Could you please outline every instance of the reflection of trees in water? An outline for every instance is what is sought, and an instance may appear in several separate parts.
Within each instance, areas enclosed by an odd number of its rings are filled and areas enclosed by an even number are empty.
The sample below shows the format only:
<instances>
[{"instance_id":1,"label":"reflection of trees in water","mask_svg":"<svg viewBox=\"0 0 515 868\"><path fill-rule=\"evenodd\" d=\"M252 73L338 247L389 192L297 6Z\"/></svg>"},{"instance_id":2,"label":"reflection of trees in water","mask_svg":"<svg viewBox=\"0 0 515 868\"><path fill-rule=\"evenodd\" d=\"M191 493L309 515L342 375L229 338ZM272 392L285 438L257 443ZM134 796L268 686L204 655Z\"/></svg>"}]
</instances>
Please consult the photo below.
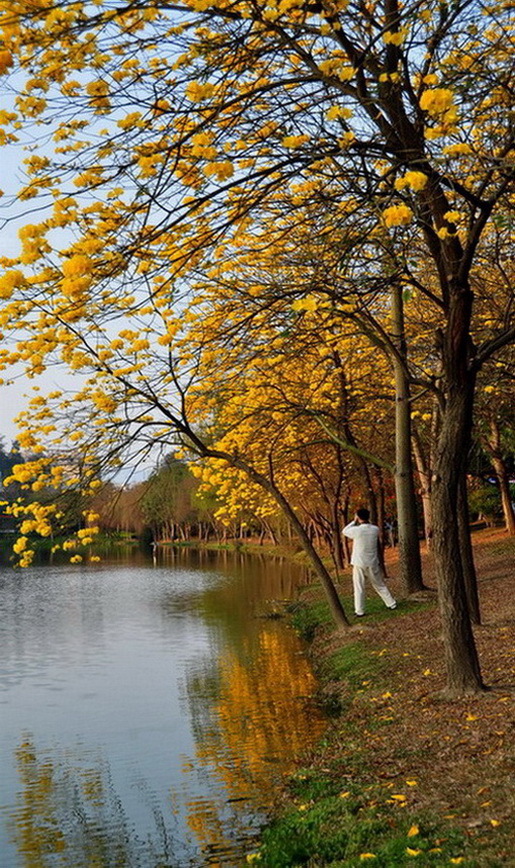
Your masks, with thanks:
<instances>
[{"instance_id":1,"label":"reflection of trees in water","mask_svg":"<svg viewBox=\"0 0 515 868\"><path fill-rule=\"evenodd\" d=\"M315 682L309 665L301 654L296 636L283 630L279 633L271 624L261 626L258 637L248 638L246 653L230 649L221 660L217 677L208 671L204 680L198 675L187 683L196 739L196 754L194 764L185 765L186 773L194 768L200 774L214 775L225 792L225 800L201 800L189 804L188 822L205 853L230 852L235 837L242 839L249 836L250 815L248 810L249 800L256 809L266 810L278 795L278 777L291 771L293 764L321 734L325 726L324 719L308 699L315 689ZM206 700L208 696L211 700L210 710ZM197 701L199 692L202 696L202 702Z\"/></svg>"},{"instance_id":2,"label":"reflection of trees in water","mask_svg":"<svg viewBox=\"0 0 515 868\"><path fill-rule=\"evenodd\" d=\"M144 839L138 836L127 819L122 803L115 791L107 764L103 763L94 768L82 768L72 764L65 766L48 757L39 757L31 738L26 738L16 753L21 785L17 807L12 816L13 840L24 868L107 868L183 868L184 862L180 863L172 858L172 841L163 817L156 805L150 805L156 828Z\"/></svg>"}]
</instances>

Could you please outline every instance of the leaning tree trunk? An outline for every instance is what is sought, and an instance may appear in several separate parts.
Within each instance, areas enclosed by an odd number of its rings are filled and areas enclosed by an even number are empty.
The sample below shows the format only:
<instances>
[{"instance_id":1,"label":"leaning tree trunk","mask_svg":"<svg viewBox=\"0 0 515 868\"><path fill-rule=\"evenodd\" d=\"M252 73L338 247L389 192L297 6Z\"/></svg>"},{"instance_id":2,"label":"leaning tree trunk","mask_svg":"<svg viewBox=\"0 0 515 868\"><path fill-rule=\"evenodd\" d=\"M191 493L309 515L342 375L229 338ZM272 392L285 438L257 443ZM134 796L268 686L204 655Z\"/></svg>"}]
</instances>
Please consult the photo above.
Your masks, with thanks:
<instances>
[{"instance_id":1,"label":"leaning tree trunk","mask_svg":"<svg viewBox=\"0 0 515 868\"><path fill-rule=\"evenodd\" d=\"M470 374L466 381L461 377L448 388L446 406L442 412L441 427L435 453L432 490L434 555L439 591L439 599L447 676L447 692L453 696L477 692L484 689L469 613L461 554L460 538L458 522L458 502L460 478L464 468L464 458L468 453L472 419L473 378Z\"/></svg>"},{"instance_id":2,"label":"leaning tree trunk","mask_svg":"<svg viewBox=\"0 0 515 868\"><path fill-rule=\"evenodd\" d=\"M411 414L409 384L404 364L406 357L403 310L402 288L399 284L393 287L391 299L392 338L398 352L392 356L395 384L395 470L394 474L397 508L400 579L406 593L410 594L424 589L418 532L417 504L413 476L413 466L411 448Z\"/></svg>"},{"instance_id":3,"label":"leaning tree trunk","mask_svg":"<svg viewBox=\"0 0 515 868\"><path fill-rule=\"evenodd\" d=\"M490 421L490 431L486 442L491 456L495 474L498 481L506 529L510 535L515 535L515 513L512 502L509 481L509 475L503 457L501 445L501 434L497 420L492 418Z\"/></svg>"}]
</instances>

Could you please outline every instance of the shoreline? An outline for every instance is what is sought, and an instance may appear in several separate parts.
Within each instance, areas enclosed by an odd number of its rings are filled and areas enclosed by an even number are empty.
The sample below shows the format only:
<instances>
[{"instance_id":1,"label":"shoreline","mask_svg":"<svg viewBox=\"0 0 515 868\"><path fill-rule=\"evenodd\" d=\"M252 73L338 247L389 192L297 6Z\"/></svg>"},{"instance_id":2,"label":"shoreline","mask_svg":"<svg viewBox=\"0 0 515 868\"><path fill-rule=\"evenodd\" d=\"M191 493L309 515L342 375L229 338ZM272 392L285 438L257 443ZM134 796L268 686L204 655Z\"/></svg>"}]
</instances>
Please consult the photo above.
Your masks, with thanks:
<instances>
[{"instance_id":1,"label":"shoreline","mask_svg":"<svg viewBox=\"0 0 515 868\"><path fill-rule=\"evenodd\" d=\"M445 682L435 593L420 599L401 599L396 611L388 612L370 588L367 595L369 612L362 629L342 636L332 628L327 607L317 586L306 589L290 617L295 627L310 643L308 651L320 689L320 696L331 712L328 730L315 754L286 783L283 804L264 831L259 845L246 859L271 868L359 866L365 863L390 868L400 865L460 865L490 868L515 864L513 849L515 827L513 781L515 750L506 738L515 728L515 540L496 528L474 533L474 550L478 573L484 625L474 629L489 692L448 702L442 695ZM390 580L396 593L395 549L388 556ZM424 550L423 557L428 584L434 584L430 556Z\"/></svg>"}]
</instances>

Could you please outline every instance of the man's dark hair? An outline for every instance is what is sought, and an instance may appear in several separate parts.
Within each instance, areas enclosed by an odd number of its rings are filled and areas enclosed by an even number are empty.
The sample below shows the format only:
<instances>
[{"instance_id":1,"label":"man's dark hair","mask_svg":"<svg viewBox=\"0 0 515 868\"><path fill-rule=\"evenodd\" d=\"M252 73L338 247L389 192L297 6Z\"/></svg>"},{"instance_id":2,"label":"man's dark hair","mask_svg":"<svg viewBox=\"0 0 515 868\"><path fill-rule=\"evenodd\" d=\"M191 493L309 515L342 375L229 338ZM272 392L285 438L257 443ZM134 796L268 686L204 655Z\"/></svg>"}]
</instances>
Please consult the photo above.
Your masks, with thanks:
<instances>
[{"instance_id":1,"label":"man's dark hair","mask_svg":"<svg viewBox=\"0 0 515 868\"><path fill-rule=\"evenodd\" d=\"M370 519L370 513L368 509L366 508L360 508L356 510L356 515L363 521L368 522Z\"/></svg>"}]
</instances>

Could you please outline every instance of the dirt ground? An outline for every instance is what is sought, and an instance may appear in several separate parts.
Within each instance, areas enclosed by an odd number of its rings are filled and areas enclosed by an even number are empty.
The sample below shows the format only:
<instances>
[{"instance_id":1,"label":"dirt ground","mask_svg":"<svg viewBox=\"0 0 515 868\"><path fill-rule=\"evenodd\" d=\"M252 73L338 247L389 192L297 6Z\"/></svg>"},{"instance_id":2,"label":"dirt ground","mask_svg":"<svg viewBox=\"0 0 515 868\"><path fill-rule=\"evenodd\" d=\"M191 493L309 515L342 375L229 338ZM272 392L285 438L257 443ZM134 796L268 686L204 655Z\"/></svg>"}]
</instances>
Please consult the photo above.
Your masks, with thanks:
<instances>
[{"instance_id":1,"label":"dirt ground","mask_svg":"<svg viewBox=\"0 0 515 868\"><path fill-rule=\"evenodd\" d=\"M495 863L515 866L515 542L499 528L474 532L474 551L479 583L482 625L474 629L484 680L489 689L484 695L449 701L442 699L445 677L438 611L435 602L417 611L409 611L408 603L400 598L398 616L376 621L371 617L371 628L358 635L372 653L384 658L385 667L377 684L363 680L363 687L348 705L346 714L352 716L356 727L367 741L370 760L376 781L384 782L385 789L398 794L399 806L451 820L495 855ZM396 592L396 552L388 550L387 564L392 590ZM424 576L428 585L435 586L430 554L423 552ZM318 654L325 654L343 640L334 637ZM482 865L494 864L486 858Z\"/></svg>"}]
</instances>

